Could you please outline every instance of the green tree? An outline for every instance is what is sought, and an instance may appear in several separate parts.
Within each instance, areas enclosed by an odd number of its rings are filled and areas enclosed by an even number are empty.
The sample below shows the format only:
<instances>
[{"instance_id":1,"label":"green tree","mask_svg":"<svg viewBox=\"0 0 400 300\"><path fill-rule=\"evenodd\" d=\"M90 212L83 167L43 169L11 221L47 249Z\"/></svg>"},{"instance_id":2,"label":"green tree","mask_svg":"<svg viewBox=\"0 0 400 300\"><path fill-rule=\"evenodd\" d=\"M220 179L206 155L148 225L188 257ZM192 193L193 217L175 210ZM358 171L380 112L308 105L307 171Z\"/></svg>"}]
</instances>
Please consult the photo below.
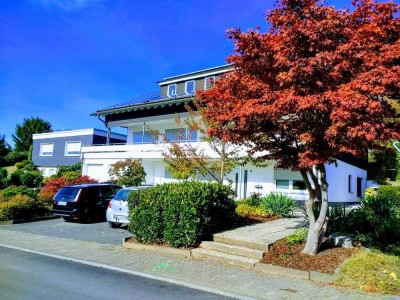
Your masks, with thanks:
<instances>
[{"instance_id":1,"label":"green tree","mask_svg":"<svg viewBox=\"0 0 400 300\"><path fill-rule=\"evenodd\" d=\"M3 166L6 160L4 159L11 150L11 148L8 143L7 143L5 139L5 135L1 135L0 133L0 167L2 164Z\"/></svg>"},{"instance_id":2,"label":"green tree","mask_svg":"<svg viewBox=\"0 0 400 300\"><path fill-rule=\"evenodd\" d=\"M32 135L37 133L41 133L52 132L52 128L51 123L44 120L39 117L32 117L30 118L24 118L23 124L17 124L15 131L15 134L12 134L12 138L15 144L15 151L21 152L22 151L29 151L29 149L32 144Z\"/></svg>"},{"instance_id":3,"label":"green tree","mask_svg":"<svg viewBox=\"0 0 400 300\"><path fill-rule=\"evenodd\" d=\"M137 186L143 183L146 177L146 173L140 161L138 160L129 159L118 161L113 165L109 172L110 176L116 179L117 184L125 186Z\"/></svg>"}]
</instances>

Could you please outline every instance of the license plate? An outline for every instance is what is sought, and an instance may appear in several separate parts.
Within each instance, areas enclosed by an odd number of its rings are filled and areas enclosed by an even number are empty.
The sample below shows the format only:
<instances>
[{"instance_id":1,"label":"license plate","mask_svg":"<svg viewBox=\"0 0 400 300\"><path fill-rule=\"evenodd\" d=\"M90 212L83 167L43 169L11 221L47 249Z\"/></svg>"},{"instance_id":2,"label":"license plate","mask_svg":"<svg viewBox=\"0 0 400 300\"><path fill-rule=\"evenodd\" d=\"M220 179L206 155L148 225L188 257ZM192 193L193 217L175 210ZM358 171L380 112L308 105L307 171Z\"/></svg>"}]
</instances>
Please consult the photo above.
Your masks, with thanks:
<instances>
[{"instance_id":1,"label":"license plate","mask_svg":"<svg viewBox=\"0 0 400 300\"><path fill-rule=\"evenodd\" d=\"M115 216L116 221L119 222L127 222L128 221L126 217L124 216Z\"/></svg>"},{"instance_id":2,"label":"license plate","mask_svg":"<svg viewBox=\"0 0 400 300\"><path fill-rule=\"evenodd\" d=\"M67 205L67 202L63 201L58 201L58 205L63 206Z\"/></svg>"}]
</instances>

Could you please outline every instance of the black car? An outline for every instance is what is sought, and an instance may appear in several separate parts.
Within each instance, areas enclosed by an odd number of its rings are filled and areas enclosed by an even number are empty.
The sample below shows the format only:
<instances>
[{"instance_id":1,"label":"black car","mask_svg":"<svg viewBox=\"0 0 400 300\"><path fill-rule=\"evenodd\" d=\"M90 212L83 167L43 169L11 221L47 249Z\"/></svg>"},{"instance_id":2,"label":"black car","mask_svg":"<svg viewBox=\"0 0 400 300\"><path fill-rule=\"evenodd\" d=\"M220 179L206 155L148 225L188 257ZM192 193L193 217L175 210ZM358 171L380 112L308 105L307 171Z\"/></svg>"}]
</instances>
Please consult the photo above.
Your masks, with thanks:
<instances>
[{"instance_id":1,"label":"black car","mask_svg":"<svg viewBox=\"0 0 400 300\"><path fill-rule=\"evenodd\" d=\"M105 220L106 212L109 202L121 188L120 186L113 184L84 184L82 185L75 185L61 188L55 196L53 200L53 206L52 213L63 217L67 221L77 218L88 222L92 222L96 220Z\"/></svg>"}]
</instances>

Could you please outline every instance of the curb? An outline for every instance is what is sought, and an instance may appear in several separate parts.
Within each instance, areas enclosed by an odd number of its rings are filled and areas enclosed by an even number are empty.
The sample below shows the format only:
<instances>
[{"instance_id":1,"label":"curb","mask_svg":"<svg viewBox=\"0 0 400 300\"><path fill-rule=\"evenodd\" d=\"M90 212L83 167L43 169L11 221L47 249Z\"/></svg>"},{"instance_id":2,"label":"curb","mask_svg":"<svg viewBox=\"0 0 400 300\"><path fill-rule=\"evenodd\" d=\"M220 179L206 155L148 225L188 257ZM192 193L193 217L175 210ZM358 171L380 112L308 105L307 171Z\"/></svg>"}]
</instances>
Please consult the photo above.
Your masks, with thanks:
<instances>
[{"instance_id":1,"label":"curb","mask_svg":"<svg viewBox=\"0 0 400 300\"><path fill-rule=\"evenodd\" d=\"M144 244L136 242L128 241L132 237L128 237L123 239L123 243L122 244L123 248L128 249L144 251L144 250L162 253L164 253L182 256L187 257L191 257L192 253L191 249L179 249L170 247L166 247L153 245Z\"/></svg>"},{"instance_id":2,"label":"curb","mask_svg":"<svg viewBox=\"0 0 400 300\"><path fill-rule=\"evenodd\" d=\"M307 280L323 283L330 283L334 281L338 278L338 270L333 274L328 274L315 271L305 271L268 264L257 262L253 267L249 269L262 273L270 275L275 275L298 279ZM123 243L122 244L123 248L128 249L142 251L149 251L167 254L177 255L185 257L194 257L191 249L179 249L175 248L144 244L136 242L129 241L132 237L128 237L123 239Z\"/></svg>"},{"instance_id":3,"label":"curb","mask_svg":"<svg viewBox=\"0 0 400 300\"><path fill-rule=\"evenodd\" d=\"M26 219L18 219L6 221L0 221L0 225L8 225L17 224L34 222L39 221L43 221L48 220L61 218L60 216L52 215L48 215L50 216L45 216L37 217Z\"/></svg>"},{"instance_id":4,"label":"curb","mask_svg":"<svg viewBox=\"0 0 400 300\"><path fill-rule=\"evenodd\" d=\"M283 276L293 278L307 280L324 283L330 283L334 281L338 278L338 271L333 274L328 274L315 271L304 271L291 268L288 268L270 264L265 264L260 262L255 264L254 270L262 273Z\"/></svg>"}]
</instances>

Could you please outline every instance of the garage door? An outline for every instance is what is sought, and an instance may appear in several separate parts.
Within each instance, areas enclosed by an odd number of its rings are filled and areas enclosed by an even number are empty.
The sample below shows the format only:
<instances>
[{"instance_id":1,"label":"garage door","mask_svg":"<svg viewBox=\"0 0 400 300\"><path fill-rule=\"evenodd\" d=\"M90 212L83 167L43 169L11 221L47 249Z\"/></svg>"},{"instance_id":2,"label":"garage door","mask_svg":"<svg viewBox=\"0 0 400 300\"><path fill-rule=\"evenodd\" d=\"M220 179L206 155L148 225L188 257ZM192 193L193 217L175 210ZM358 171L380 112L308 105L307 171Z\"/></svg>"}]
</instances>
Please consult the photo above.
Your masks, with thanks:
<instances>
[{"instance_id":1,"label":"garage door","mask_svg":"<svg viewBox=\"0 0 400 300\"><path fill-rule=\"evenodd\" d=\"M87 167L87 175L90 177L99 181L105 181L107 178L107 173L106 175L102 164L88 164Z\"/></svg>"}]
</instances>

